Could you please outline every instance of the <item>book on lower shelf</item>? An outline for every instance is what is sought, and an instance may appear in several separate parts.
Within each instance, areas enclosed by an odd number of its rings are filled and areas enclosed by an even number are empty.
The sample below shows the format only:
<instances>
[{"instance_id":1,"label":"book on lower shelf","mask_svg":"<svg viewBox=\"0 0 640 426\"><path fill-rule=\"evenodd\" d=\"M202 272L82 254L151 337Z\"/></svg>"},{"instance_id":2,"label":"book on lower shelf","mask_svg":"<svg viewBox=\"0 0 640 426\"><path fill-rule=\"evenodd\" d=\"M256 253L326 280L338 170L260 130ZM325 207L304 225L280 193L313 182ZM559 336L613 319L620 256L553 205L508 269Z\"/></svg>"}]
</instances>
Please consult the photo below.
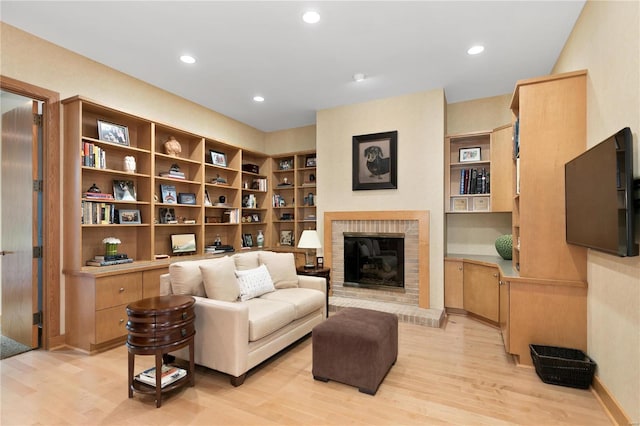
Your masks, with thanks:
<instances>
[{"instance_id":1,"label":"book on lower shelf","mask_svg":"<svg viewBox=\"0 0 640 426\"><path fill-rule=\"evenodd\" d=\"M134 262L134 259L129 258L109 260L99 259L94 258L94 259L87 261L86 264L88 266L108 266L122 264L130 263Z\"/></svg>"},{"instance_id":2,"label":"book on lower shelf","mask_svg":"<svg viewBox=\"0 0 640 426\"><path fill-rule=\"evenodd\" d=\"M161 369L162 373L161 380L161 387L164 387L186 376L187 372L186 370L178 367L167 365L163 365ZM156 386L156 368L152 367L142 372L136 376L136 380L151 386Z\"/></svg>"}]
</instances>

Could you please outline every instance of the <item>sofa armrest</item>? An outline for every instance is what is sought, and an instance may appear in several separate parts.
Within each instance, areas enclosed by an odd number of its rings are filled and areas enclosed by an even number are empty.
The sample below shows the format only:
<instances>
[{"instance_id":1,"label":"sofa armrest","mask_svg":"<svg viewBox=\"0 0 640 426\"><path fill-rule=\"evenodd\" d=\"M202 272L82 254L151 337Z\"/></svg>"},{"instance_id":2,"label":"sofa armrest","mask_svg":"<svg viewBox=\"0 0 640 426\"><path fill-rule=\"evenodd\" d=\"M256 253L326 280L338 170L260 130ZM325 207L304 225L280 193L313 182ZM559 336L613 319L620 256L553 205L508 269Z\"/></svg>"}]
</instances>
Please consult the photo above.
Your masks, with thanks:
<instances>
[{"instance_id":1,"label":"sofa armrest","mask_svg":"<svg viewBox=\"0 0 640 426\"><path fill-rule=\"evenodd\" d=\"M321 277L298 275L298 281L299 287L304 288L316 289L323 292L323 294L326 294L327 287L326 278Z\"/></svg>"}]
</instances>

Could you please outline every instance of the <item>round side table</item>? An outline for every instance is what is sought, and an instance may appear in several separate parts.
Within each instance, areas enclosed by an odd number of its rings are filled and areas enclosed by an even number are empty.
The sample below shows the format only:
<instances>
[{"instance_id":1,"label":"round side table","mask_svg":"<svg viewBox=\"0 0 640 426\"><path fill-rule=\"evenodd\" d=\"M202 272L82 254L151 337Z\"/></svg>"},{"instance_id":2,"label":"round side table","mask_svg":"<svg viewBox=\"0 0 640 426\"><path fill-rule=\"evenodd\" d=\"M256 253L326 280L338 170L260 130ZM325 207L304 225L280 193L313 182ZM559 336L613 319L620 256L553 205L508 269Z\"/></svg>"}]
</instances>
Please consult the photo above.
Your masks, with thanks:
<instances>
[{"instance_id":1,"label":"round side table","mask_svg":"<svg viewBox=\"0 0 640 426\"><path fill-rule=\"evenodd\" d=\"M185 385L193 386L195 369L194 356L195 315L194 308L195 300L192 296L176 295L147 298L132 303L127 306L128 320L127 324L128 336L126 345L128 349L128 380L129 398L133 397L133 391L146 394L155 394L156 407L160 407L163 393ZM156 374L156 386L151 386L134 379L135 355L155 355L155 372L162 372L163 357L167 354L187 346L189 347L189 366L186 376L164 387L161 386L161 374Z\"/></svg>"}]
</instances>

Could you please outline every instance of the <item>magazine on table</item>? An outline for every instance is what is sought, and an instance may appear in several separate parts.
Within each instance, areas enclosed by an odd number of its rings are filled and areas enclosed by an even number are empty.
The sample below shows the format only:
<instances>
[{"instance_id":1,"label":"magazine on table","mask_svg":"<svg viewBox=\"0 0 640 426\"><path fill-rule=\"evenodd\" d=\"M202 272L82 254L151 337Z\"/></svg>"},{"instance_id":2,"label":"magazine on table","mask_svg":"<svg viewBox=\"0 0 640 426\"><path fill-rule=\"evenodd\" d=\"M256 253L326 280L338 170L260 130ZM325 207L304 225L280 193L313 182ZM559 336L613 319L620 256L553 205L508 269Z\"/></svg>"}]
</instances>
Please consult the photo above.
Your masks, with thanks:
<instances>
[{"instance_id":1,"label":"magazine on table","mask_svg":"<svg viewBox=\"0 0 640 426\"><path fill-rule=\"evenodd\" d=\"M173 366L163 365L162 368L161 387L164 387L186 376L187 372L186 370L178 367ZM140 373L136 378L137 380L149 385L154 386L156 385L156 370L154 366Z\"/></svg>"}]
</instances>

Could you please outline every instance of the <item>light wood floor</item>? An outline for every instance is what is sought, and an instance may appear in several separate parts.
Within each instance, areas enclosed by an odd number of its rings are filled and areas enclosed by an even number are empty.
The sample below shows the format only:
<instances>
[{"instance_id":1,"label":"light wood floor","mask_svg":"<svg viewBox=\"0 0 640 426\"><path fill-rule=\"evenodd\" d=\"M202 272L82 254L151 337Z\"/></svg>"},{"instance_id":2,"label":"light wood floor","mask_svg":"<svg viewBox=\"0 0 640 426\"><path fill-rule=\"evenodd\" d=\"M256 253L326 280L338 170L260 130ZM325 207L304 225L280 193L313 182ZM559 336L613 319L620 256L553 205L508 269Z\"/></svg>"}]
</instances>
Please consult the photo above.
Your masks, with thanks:
<instances>
[{"instance_id":1,"label":"light wood floor","mask_svg":"<svg viewBox=\"0 0 640 426\"><path fill-rule=\"evenodd\" d=\"M132 400L127 397L127 354L124 346L91 357L72 351L34 351L1 361L1 406L0 423L5 426L34 424L129 425L157 424L248 425L421 425L441 424L488 425L518 424L535 425L569 424L576 425L612 425L592 391L548 385L541 382L533 369L515 366L505 355L498 330L461 316L450 316L445 328L437 329L403 323L399 325L400 345L399 357L374 397L360 393L355 388L334 382L322 383L312 379L311 338L306 339L253 371L242 386L234 389L223 374L198 367L195 387L176 391L163 400L162 408L156 409L151 397L136 394ZM136 357L136 369L152 364L152 357Z\"/></svg>"}]
</instances>

